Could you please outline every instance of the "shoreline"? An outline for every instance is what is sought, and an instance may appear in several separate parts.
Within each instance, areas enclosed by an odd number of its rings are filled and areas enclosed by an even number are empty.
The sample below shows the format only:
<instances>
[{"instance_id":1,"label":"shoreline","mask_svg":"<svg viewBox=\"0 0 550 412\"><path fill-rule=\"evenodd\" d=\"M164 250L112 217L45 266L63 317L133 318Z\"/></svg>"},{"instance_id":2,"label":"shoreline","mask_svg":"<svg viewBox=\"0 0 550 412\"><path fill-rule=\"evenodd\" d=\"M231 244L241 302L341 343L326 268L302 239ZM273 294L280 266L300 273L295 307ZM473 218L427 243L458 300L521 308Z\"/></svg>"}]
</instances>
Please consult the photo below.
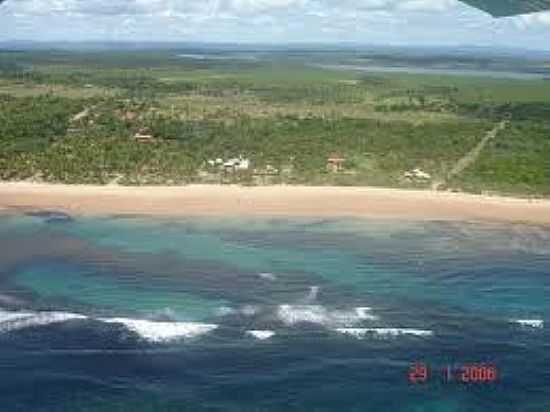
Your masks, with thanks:
<instances>
[{"instance_id":1,"label":"shoreline","mask_svg":"<svg viewBox=\"0 0 550 412\"><path fill-rule=\"evenodd\" d=\"M263 186L254 187L207 185L171 186L144 186L140 187L49 184L18 182L0 183L0 211L7 212L15 210L53 210L75 215L114 215L187 216L300 217L352 217L380 219L435 221L458 221L520 223L550 225L550 200L539 200L445 192L368 187Z\"/></svg>"}]
</instances>

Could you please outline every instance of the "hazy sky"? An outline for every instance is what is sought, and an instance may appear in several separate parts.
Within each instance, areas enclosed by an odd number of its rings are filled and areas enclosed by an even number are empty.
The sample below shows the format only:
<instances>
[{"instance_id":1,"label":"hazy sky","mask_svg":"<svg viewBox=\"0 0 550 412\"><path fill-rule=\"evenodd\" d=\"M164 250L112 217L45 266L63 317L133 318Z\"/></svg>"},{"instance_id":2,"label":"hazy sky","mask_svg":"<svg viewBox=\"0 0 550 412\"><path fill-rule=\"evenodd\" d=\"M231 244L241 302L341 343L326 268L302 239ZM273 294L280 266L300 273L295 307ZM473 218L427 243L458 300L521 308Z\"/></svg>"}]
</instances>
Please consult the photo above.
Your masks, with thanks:
<instances>
[{"instance_id":1,"label":"hazy sky","mask_svg":"<svg viewBox=\"0 0 550 412\"><path fill-rule=\"evenodd\" d=\"M254 43L323 42L348 41L367 44L410 44L419 45L434 44L451 45L462 44L493 45L550 49L550 12L500 19L495 19L456 0L8 0L0 6L0 40L26 39L33 40L88 40L117 41L130 40L240 42Z\"/></svg>"}]
</instances>

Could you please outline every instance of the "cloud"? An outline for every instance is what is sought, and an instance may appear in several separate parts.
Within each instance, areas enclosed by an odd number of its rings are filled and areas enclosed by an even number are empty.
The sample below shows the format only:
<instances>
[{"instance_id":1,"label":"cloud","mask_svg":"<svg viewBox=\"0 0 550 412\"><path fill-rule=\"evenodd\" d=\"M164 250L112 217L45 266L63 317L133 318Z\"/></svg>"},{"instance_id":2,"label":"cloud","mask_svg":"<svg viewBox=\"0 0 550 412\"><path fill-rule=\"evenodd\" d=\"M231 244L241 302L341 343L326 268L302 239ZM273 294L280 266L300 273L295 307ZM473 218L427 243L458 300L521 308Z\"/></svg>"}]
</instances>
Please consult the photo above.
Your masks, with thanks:
<instances>
[{"instance_id":1,"label":"cloud","mask_svg":"<svg viewBox=\"0 0 550 412\"><path fill-rule=\"evenodd\" d=\"M550 27L550 12L541 12L543 13L538 13L520 16L513 18L518 26L523 29L527 29L531 27Z\"/></svg>"},{"instance_id":2,"label":"cloud","mask_svg":"<svg viewBox=\"0 0 550 412\"><path fill-rule=\"evenodd\" d=\"M226 8L240 13L261 12L267 12L277 10L285 10L304 7L306 3L306 0L226 0L219 3L223 3Z\"/></svg>"},{"instance_id":3,"label":"cloud","mask_svg":"<svg viewBox=\"0 0 550 412\"><path fill-rule=\"evenodd\" d=\"M550 12L497 20L456 0L8 0L0 5L0 38L15 38L57 40L171 40L261 42L326 42L349 41L364 43L423 44L491 44L550 47L544 43L544 38L550 38Z\"/></svg>"},{"instance_id":4,"label":"cloud","mask_svg":"<svg viewBox=\"0 0 550 412\"><path fill-rule=\"evenodd\" d=\"M328 8L361 11L384 11L388 12L411 11L434 12L448 11L461 4L456 0L341 0L337 1L331 0L320 0L317 2Z\"/></svg>"},{"instance_id":5,"label":"cloud","mask_svg":"<svg viewBox=\"0 0 550 412\"><path fill-rule=\"evenodd\" d=\"M406 1L398 2L397 7L402 10L418 11L435 12L442 12L450 10L458 5L455 0L410 0Z\"/></svg>"}]
</instances>

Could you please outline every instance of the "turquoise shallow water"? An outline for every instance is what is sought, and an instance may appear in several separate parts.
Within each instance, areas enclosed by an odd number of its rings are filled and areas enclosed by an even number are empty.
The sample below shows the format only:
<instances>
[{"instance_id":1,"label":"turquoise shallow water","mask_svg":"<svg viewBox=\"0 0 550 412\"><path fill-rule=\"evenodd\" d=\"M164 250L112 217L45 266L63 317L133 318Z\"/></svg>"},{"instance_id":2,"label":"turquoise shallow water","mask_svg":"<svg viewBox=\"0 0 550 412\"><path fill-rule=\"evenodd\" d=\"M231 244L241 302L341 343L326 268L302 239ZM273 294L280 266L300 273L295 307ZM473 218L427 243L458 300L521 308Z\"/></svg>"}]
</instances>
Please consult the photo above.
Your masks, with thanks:
<instances>
[{"instance_id":1,"label":"turquoise shallow water","mask_svg":"<svg viewBox=\"0 0 550 412\"><path fill-rule=\"evenodd\" d=\"M550 230L534 226L398 222L343 219L156 219L140 217L71 218L58 213L0 216L0 362L0 390L6 410L166 410L479 411L550 411L550 341L545 322L550 316ZM464 363L494 364L500 373L498 382L487 384L462 384L441 374L447 367L456 372ZM409 384L406 376L413 362L423 361L433 369L430 381L422 385Z\"/></svg>"},{"instance_id":2,"label":"turquoise shallow water","mask_svg":"<svg viewBox=\"0 0 550 412\"><path fill-rule=\"evenodd\" d=\"M44 264L17 272L15 281L16 285L33 291L44 299L66 298L95 307L112 309L115 313L118 309L124 313L130 311L144 316L168 311L179 320L200 320L216 314L216 309L224 305L223 299L209 300L181 291L175 290L171 287L147 283L142 280L131 279L115 280L105 276L100 276L93 272L74 265L65 266L57 264Z\"/></svg>"}]
</instances>

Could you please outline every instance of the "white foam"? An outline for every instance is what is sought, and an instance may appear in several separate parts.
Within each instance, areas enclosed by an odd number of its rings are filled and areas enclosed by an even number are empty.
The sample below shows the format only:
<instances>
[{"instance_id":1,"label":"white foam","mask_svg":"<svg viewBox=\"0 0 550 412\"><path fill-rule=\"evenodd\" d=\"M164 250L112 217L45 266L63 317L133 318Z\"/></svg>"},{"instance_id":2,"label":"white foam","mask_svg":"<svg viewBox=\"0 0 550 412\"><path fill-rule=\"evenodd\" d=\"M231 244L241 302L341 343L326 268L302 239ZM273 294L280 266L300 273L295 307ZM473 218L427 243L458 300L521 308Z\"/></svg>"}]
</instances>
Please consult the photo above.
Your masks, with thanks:
<instances>
[{"instance_id":1,"label":"white foam","mask_svg":"<svg viewBox=\"0 0 550 412\"><path fill-rule=\"evenodd\" d=\"M273 281L277 280L277 277L272 273L259 273L258 276L263 279L271 281Z\"/></svg>"},{"instance_id":2,"label":"white foam","mask_svg":"<svg viewBox=\"0 0 550 412\"><path fill-rule=\"evenodd\" d=\"M230 315L239 314L246 316L253 316L257 314L260 310L257 306L251 305L244 305L242 308L236 309L229 307L225 306L219 307L216 311L217 316L226 316Z\"/></svg>"},{"instance_id":3,"label":"white foam","mask_svg":"<svg viewBox=\"0 0 550 412\"><path fill-rule=\"evenodd\" d=\"M249 330L245 333L256 338L257 339L262 340L266 340L272 338L275 334L275 332L270 330Z\"/></svg>"},{"instance_id":4,"label":"white foam","mask_svg":"<svg viewBox=\"0 0 550 412\"><path fill-rule=\"evenodd\" d=\"M352 336L360 339L365 337L368 335L374 335L388 337L394 337L402 335L410 335L424 337L432 336L433 332L429 330L412 329L404 328L337 328L336 331L340 333Z\"/></svg>"},{"instance_id":5,"label":"white foam","mask_svg":"<svg viewBox=\"0 0 550 412\"><path fill-rule=\"evenodd\" d=\"M372 308L368 307L358 307L354 309L356 310L355 311L360 320L377 320L379 317L374 315L370 312L372 312Z\"/></svg>"},{"instance_id":6,"label":"white foam","mask_svg":"<svg viewBox=\"0 0 550 412\"><path fill-rule=\"evenodd\" d=\"M65 312L11 312L0 310L0 332L7 332L32 327L42 326L52 324L65 322L70 320L81 319L86 319L86 316L78 314Z\"/></svg>"},{"instance_id":7,"label":"white foam","mask_svg":"<svg viewBox=\"0 0 550 412\"><path fill-rule=\"evenodd\" d=\"M215 313L219 316L225 316L233 314L237 311L236 310L230 307L226 306L222 306L217 309Z\"/></svg>"},{"instance_id":8,"label":"white foam","mask_svg":"<svg viewBox=\"0 0 550 412\"><path fill-rule=\"evenodd\" d=\"M217 328L218 325L189 322L174 322L154 321L124 318L107 318L98 320L108 323L119 323L138 334L143 338L152 342L164 342L175 339L182 338L193 338L209 332ZM0 332L7 332L26 328L46 325L80 319L88 319L88 317L80 314L65 312L32 312L6 311L0 309Z\"/></svg>"},{"instance_id":9,"label":"white foam","mask_svg":"<svg viewBox=\"0 0 550 412\"><path fill-rule=\"evenodd\" d=\"M145 320L125 318L109 318L100 320L107 323L115 323L122 324L130 330L136 333L145 340L156 343L161 342L166 342L179 339L185 339L194 338L210 332L216 329L218 325L192 322L161 322Z\"/></svg>"},{"instance_id":10,"label":"white foam","mask_svg":"<svg viewBox=\"0 0 550 412\"><path fill-rule=\"evenodd\" d=\"M311 286L308 294L305 299L305 302L308 303L312 303L316 300L320 289L319 286Z\"/></svg>"},{"instance_id":11,"label":"white foam","mask_svg":"<svg viewBox=\"0 0 550 412\"><path fill-rule=\"evenodd\" d=\"M11 321L29 317L33 315L32 313L28 312L10 312L2 310L0 310L0 324L5 322L9 322Z\"/></svg>"},{"instance_id":12,"label":"white foam","mask_svg":"<svg viewBox=\"0 0 550 412\"><path fill-rule=\"evenodd\" d=\"M544 326L544 321L539 319L518 319L514 320L511 320L511 322L518 324L523 327L528 327L542 329Z\"/></svg>"},{"instance_id":13,"label":"white foam","mask_svg":"<svg viewBox=\"0 0 550 412\"><path fill-rule=\"evenodd\" d=\"M253 305L245 305L240 309L240 313L246 316L253 316L258 313L259 308Z\"/></svg>"},{"instance_id":14,"label":"white foam","mask_svg":"<svg viewBox=\"0 0 550 412\"><path fill-rule=\"evenodd\" d=\"M329 311L325 307L318 305L281 305L278 309L277 315L282 322L290 326L302 323L311 323L318 324L329 327L350 327L364 320L373 320L378 318L370 313L370 308L358 308L350 311L336 310Z\"/></svg>"}]
</instances>

